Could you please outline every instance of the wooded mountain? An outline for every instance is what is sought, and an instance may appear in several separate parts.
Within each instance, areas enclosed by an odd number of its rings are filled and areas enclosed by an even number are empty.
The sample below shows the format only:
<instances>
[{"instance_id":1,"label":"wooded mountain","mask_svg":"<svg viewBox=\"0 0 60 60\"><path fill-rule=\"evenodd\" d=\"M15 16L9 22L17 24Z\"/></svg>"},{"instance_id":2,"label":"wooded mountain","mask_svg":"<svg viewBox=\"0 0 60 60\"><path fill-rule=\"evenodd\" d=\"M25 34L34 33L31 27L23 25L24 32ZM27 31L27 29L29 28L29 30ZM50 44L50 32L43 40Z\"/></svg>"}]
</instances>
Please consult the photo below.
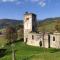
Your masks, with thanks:
<instances>
[{"instance_id":1,"label":"wooded mountain","mask_svg":"<svg viewBox=\"0 0 60 60\"><path fill-rule=\"evenodd\" d=\"M48 18L41 21L38 21L38 31L42 31L45 32L43 31L52 32L56 30L56 29L60 30L60 17L56 17L58 18Z\"/></svg>"},{"instance_id":2,"label":"wooded mountain","mask_svg":"<svg viewBox=\"0 0 60 60\"><path fill-rule=\"evenodd\" d=\"M49 18L42 20L38 20L38 24L37 29L39 31L43 31L52 32L56 30L56 26L58 30L59 28L60 30L60 17L55 17L57 18ZM23 20L18 20L6 19L0 19L0 29L3 28L4 28L9 25L15 26L22 25L23 25Z\"/></svg>"},{"instance_id":3,"label":"wooded mountain","mask_svg":"<svg viewBox=\"0 0 60 60\"><path fill-rule=\"evenodd\" d=\"M23 24L23 21L22 20L18 20L8 19L0 19L0 29L3 28L4 28L9 25L15 26L18 25Z\"/></svg>"}]
</instances>

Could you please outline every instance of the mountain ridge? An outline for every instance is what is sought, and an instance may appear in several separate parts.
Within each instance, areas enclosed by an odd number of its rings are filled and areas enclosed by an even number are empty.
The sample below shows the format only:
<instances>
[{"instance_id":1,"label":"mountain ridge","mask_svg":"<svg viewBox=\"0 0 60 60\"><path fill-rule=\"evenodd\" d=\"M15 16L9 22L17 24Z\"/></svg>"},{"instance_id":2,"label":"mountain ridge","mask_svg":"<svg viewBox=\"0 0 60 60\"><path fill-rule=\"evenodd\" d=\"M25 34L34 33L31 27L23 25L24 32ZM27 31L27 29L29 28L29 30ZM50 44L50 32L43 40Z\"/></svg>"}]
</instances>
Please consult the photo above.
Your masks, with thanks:
<instances>
[{"instance_id":1,"label":"mountain ridge","mask_svg":"<svg viewBox=\"0 0 60 60\"><path fill-rule=\"evenodd\" d=\"M8 25L19 25L23 23L23 21L22 20L18 20L10 19L0 19L0 28L3 28L7 26Z\"/></svg>"},{"instance_id":2,"label":"mountain ridge","mask_svg":"<svg viewBox=\"0 0 60 60\"><path fill-rule=\"evenodd\" d=\"M60 17L56 17L54 18L47 18L43 20L37 20L37 26L38 30L37 28L38 31L43 31L43 30L47 31L51 31L55 30L55 27L58 23L60 27ZM4 28L8 25L16 26L17 25L23 25L23 20L19 20L9 19L0 19L0 29Z\"/></svg>"}]
</instances>

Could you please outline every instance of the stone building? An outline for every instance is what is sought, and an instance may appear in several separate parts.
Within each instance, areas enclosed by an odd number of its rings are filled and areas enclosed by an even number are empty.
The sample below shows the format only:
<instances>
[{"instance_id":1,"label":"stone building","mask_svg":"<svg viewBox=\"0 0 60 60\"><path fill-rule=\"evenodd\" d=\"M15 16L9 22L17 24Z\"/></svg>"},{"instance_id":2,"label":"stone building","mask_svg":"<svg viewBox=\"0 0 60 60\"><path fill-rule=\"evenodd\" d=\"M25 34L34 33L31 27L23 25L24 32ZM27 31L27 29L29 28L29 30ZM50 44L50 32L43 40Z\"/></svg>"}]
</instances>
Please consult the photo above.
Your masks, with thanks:
<instances>
[{"instance_id":1,"label":"stone building","mask_svg":"<svg viewBox=\"0 0 60 60\"><path fill-rule=\"evenodd\" d=\"M50 47L55 48L60 48L60 33L59 32L55 32L52 34L50 34Z\"/></svg>"},{"instance_id":2,"label":"stone building","mask_svg":"<svg viewBox=\"0 0 60 60\"><path fill-rule=\"evenodd\" d=\"M37 21L36 16L34 13L30 13L26 12L24 15L24 42L29 45L42 47L47 48L51 48L49 47L54 48L60 48L60 33L58 32L54 32L53 34L47 33L49 32L41 33L43 32L38 33L36 32L37 28L36 29L37 25L37 23L36 19Z\"/></svg>"}]
</instances>

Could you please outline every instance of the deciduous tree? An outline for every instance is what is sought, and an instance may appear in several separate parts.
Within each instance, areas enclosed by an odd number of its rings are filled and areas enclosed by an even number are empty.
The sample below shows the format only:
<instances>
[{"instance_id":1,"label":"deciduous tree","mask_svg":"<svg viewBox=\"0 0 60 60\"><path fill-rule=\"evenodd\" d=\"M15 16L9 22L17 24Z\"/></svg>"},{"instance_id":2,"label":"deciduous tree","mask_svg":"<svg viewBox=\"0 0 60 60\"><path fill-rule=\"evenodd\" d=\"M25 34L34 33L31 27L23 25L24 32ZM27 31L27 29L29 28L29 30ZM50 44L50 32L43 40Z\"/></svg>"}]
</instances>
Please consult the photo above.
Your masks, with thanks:
<instances>
[{"instance_id":1,"label":"deciduous tree","mask_svg":"<svg viewBox=\"0 0 60 60\"><path fill-rule=\"evenodd\" d=\"M6 38L9 44L10 43L11 44L12 52L12 60L15 60L15 52L14 47L15 47L14 43L17 39L17 30L13 27L10 26L6 28Z\"/></svg>"}]
</instances>

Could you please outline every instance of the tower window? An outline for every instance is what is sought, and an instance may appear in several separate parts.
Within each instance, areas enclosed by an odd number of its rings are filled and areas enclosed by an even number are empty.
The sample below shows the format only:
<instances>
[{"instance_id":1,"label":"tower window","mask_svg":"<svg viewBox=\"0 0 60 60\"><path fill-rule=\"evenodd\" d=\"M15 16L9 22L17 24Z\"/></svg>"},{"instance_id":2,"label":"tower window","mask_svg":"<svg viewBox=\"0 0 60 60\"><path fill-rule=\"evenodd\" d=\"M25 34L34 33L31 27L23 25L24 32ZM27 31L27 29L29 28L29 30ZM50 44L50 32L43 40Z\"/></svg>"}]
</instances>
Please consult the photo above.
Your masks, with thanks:
<instances>
[{"instance_id":1,"label":"tower window","mask_svg":"<svg viewBox=\"0 0 60 60\"><path fill-rule=\"evenodd\" d=\"M26 20L29 20L29 18L26 18Z\"/></svg>"},{"instance_id":2,"label":"tower window","mask_svg":"<svg viewBox=\"0 0 60 60\"><path fill-rule=\"evenodd\" d=\"M34 36L32 34L32 39L34 39Z\"/></svg>"},{"instance_id":3,"label":"tower window","mask_svg":"<svg viewBox=\"0 0 60 60\"><path fill-rule=\"evenodd\" d=\"M53 41L55 41L55 37L53 37Z\"/></svg>"}]
</instances>

